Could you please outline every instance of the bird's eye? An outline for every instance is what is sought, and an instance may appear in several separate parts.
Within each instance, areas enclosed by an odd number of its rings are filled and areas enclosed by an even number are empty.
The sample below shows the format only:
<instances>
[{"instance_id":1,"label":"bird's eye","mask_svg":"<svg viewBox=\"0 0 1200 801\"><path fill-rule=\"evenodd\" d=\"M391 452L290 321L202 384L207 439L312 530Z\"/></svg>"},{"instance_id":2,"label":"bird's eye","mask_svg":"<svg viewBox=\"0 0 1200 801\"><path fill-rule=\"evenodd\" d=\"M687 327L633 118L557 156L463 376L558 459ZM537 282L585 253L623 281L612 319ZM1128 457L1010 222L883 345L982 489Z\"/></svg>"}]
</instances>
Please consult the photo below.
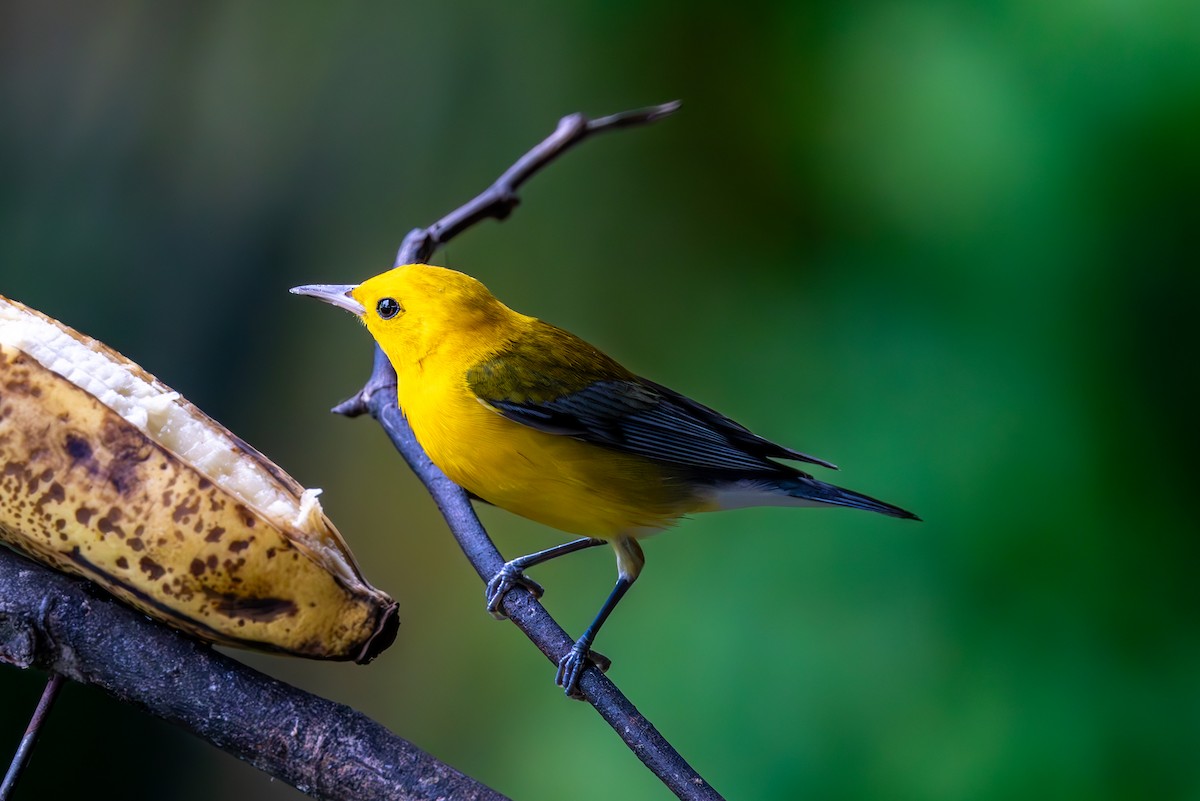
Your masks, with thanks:
<instances>
[{"instance_id":1,"label":"bird's eye","mask_svg":"<svg viewBox=\"0 0 1200 801\"><path fill-rule=\"evenodd\" d=\"M394 317L403 310L399 303L394 298L384 298L378 301L376 309L379 317L385 320L390 319Z\"/></svg>"}]
</instances>

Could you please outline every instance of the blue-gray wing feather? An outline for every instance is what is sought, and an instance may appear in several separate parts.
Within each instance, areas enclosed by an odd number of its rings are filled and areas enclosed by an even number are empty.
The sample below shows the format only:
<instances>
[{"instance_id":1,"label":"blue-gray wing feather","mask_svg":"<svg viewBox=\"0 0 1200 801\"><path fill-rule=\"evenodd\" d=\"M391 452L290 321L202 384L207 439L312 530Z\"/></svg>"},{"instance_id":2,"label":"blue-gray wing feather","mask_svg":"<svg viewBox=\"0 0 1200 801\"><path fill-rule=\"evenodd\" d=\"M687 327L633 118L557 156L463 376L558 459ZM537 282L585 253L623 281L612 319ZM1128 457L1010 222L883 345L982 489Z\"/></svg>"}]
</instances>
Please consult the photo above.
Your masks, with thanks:
<instances>
[{"instance_id":1,"label":"blue-gray wing feather","mask_svg":"<svg viewBox=\"0 0 1200 801\"><path fill-rule=\"evenodd\" d=\"M506 418L548 433L567 436L647 458L706 471L733 473L773 471L781 467L770 459L799 460L837 469L827 462L766 440L725 416L667 388L644 379L598 380L576 391L543 402L515 402L501 398L481 398Z\"/></svg>"}]
</instances>

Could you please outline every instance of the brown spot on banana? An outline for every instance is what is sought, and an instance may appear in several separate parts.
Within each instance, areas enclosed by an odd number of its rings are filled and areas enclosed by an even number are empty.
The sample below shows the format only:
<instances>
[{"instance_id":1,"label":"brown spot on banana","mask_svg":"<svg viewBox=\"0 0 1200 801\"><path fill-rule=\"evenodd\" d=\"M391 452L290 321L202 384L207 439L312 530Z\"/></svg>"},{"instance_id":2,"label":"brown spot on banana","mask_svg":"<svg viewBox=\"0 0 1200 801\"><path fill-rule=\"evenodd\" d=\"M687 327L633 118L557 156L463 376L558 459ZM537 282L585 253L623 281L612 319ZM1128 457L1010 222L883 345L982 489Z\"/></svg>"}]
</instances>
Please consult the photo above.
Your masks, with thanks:
<instances>
[{"instance_id":1,"label":"brown spot on banana","mask_svg":"<svg viewBox=\"0 0 1200 801\"><path fill-rule=\"evenodd\" d=\"M148 576L151 581L155 581L160 578L165 574L166 570L160 565L148 556L144 556L139 561L139 568Z\"/></svg>"},{"instance_id":2,"label":"brown spot on banana","mask_svg":"<svg viewBox=\"0 0 1200 801\"><path fill-rule=\"evenodd\" d=\"M266 458L121 355L28 308L0 297L0 526L0 540L56 567L86 576L129 603L170 624L211 641L314 658L368 661L393 642L397 623L395 601L366 581L340 535L321 511L314 491L306 490Z\"/></svg>"},{"instance_id":3,"label":"brown spot on banana","mask_svg":"<svg viewBox=\"0 0 1200 801\"><path fill-rule=\"evenodd\" d=\"M265 597L251 597L213 594L210 598L214 609L219 613L235 619L244 618L256 619L268 622L284 615L293 616L297 614L298 610L294 602L288 599Z\"/></svg>"}]
</instances>

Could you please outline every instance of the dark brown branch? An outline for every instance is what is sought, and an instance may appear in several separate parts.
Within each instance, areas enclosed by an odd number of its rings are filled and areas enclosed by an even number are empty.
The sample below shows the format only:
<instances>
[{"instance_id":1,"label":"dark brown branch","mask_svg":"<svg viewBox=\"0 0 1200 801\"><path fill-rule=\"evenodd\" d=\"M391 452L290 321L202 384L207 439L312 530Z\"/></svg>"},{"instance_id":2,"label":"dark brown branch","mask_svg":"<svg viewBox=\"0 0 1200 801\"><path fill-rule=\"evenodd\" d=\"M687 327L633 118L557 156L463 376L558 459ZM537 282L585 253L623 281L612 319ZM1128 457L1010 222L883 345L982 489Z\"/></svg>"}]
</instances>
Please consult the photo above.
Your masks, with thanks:
<instances>
[{"instance_id":1,"label":"dark brown branch","mask_svg":"<svg viewBox=\"0 0 1200 801\"><path fill-rule=\"evenodd\" d=\"M430 460L416 440L395 401L396 374L377 346L372 373L362 391L333 409L350 417L369 412L382 426L392 442L430 492L471 564L486 583L505 562L481 525L465 492L448 479ZM593 133L652 122L677 110L679 103L669 104L592 120L577 114L562 118L554 133L518 160L483 193L429 227L409 232L397 254L396 265L427 261L439 247L475 223L490 218L503 220L518 203L516 191L525 181L564 152ZM720 795L700 776L606 676L594 668L587 669L579 683L585 699L592 704L642 762L681 799L721 799ZM570 649L574 642L529 591L519 587L507 593L503 606L505 613L555 665Z\"/></svg>"},{"instance_id":2,"label":"dark brown branch","mask_svg":"<svg viewBox=\"0 0 1200 801\"><path fill-rule=\"evenodd\" d=\"M80 682L97 685L115 697L179 725L212 744L308 794L321 799L346 799L471 799L499 801L505 797L446 765L358 712L266 676L192 638L180 634L101 593L83 581L36 564L0 546L0 662L52 671Z\"/></svg>"}]
</instances>

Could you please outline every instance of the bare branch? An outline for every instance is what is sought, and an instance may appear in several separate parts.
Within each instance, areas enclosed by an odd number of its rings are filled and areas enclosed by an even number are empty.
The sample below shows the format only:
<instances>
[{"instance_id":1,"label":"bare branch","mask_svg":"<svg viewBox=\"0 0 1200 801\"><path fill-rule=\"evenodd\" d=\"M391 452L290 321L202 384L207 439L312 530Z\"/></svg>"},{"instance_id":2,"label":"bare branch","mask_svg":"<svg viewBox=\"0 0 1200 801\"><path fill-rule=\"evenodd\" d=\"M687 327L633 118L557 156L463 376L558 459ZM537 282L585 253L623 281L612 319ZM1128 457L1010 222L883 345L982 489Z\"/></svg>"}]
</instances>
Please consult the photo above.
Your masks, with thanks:
<instances>
[{"instance_id":1,"label":"bare branch","mask_svg":"<svg viewBox=\"0 0 1200 801\"><path fill-rule=\"evenodd\" d=\"M662 105L620 113L593 120L577 113L562 118L553 134L523 156L507 170L484 192L427 228L414 230L408 234L400 248L395 261L396 265L426 262L437 249L471 226L487 218L504 220L520 201L516 192L527 180L568 149L593 134L630 126L648 124L673 113L681 106L677 100Z\"/></svg>"},{"instance_id":2,"label":"bare branch","mask_svg":"<svg viewBox=\"0 0 1200 801\"><path fill-rule=\"evenodd\" d=\"M334 408L334 412L350 416L368 413L379 422L395 446L432 495L464 553L485 583L505 562L479 521L467 495L435 466L421 448L396 403L396 375L389 362L376 345L373 372L361 392ZM439 247L477 222L490 218L503 220L520 201L515 191L529 178L574 145L594 133L653 122L675 111L680 105L676 102L591 120L577 113L561 119L554 133L523 156L481 194L427 228L411 231L397 253L396 265L427 261ZM614 729L635 755L681 799L722 799L719 795L683 758L607 677L594 667L587 668L579 685L586 699ZM505 596L503 610L554 665L570 650L574 642L526 588L516 587Z\"/></svg>"},{"instance_id":3,"label":"bare branch","mask_svg":"<svg viewBox=\"0 0 1200 801\"><path fill-rule=\"evenodd\" d=\"M91 587L88 583L32 562L0 547L0 660L23 668L37 667L104 689L118 699L177 724L206 741L317 798L350 801L378 799L469 799L501 801L504 797L417 748L359 712L268 677L194 639L170 629Z\"/></svg>"}]
</instances>

